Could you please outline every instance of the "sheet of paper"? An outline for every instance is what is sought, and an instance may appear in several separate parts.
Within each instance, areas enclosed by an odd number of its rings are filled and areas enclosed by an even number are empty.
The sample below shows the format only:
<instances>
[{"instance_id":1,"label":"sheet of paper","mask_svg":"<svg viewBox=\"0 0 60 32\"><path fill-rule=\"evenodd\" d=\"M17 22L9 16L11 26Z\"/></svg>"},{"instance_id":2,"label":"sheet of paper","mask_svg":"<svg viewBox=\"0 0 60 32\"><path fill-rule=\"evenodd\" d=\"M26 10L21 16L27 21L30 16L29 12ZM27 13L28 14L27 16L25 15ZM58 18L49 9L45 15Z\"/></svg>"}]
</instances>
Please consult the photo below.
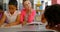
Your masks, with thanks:
<instances>
[{"instance_id":1,"label":"sheet of paper","mask_svg":"<svg viewBox=\"0 0 60 32\"><path fill-rule=\"evenodd\" d=\"M3 27L7 24L3 24L0 28L21 28L23 26L21 24L9 27Z\"/></svg>"}]
</instances>

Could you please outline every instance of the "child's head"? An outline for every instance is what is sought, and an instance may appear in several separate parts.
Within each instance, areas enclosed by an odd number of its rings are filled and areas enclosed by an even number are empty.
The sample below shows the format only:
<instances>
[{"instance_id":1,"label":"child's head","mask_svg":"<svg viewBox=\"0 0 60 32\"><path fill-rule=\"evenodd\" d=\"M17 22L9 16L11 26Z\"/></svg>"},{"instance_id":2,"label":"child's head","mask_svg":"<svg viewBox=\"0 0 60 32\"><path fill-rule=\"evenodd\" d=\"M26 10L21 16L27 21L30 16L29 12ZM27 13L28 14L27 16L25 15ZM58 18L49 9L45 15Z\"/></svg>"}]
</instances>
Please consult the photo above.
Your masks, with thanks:
<instances>
[{"instance_id":1,"label":"child's head","mask_svg":"<svg viewBox=\"0 0 60 32\"><path fill-rule=\"evenodd\" d=\"M0 5L0 11L3 11L3 7L4 6Z\"/></svg>"},{"instance_id":2,"label":"child's head","mask_svg":"<svg viewBox=\"0 0 60 32\"><path fill-rule=\"evenodd\" d=\"M13 12L17 10L17 5L18 5L17 1L9 1L8 6L9 8L9 12Z\"/></svg>"},{"instance_id":3,"label":"child's head","mask_svg":"<svg viewBox=\"0 0 60 32\"><path fill-rule=\"evenodd\" d=\"M47 21L49 26L51 27L55 27L53 26L60 24L60 5L56 4L55 5L47 6L45 10L44 15Z\"/></svg>"},{"instance_id":4,"label":"child's head","mask_svg":"<svg viewBox=\"0 0 60 32\"><path fill-rule=\"evenodd\" d=\"M28 0L24 1L23 4L24 8L28 10L32 8L31 2Z\"/></svg>"}]
</instances>

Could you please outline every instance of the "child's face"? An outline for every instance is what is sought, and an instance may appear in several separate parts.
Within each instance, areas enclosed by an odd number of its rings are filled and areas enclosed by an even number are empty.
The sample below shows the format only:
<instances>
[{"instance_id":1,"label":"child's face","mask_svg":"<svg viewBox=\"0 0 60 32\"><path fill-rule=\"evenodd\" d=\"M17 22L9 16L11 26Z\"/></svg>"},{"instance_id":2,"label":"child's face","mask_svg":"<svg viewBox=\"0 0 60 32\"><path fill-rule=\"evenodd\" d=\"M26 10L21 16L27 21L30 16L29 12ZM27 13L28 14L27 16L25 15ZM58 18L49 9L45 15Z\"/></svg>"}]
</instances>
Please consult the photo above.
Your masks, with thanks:
<instances>
[{"instance_id":1,"label":"child's face","mask_svg":"<svg viewBox=\"0 0 60 32\"><path fill-rule=\"evenodd\" d=\"M0 9L0 13L3 13L3 10Z\"/></svg>"},{"instance_id":2,"label":"child's face","mask_svg":"<svg viewBox=\"0 0 60 32\"><path fill-rule=\"evenodd\" d=\"M31 3L30 1L25 1L24 4L24 8L28 10L32 8Z\"/></svg>"},{"instance_id":3,"label":"child's face","mask_svg":"<svg viewBox=\"0 0 60 32\"><path fill-rule=\"evenodd\" d=\"M10 13L14 13L16 10L16 6L14 5L9 5L9 11Z\"/></svg>"}]
</instances>

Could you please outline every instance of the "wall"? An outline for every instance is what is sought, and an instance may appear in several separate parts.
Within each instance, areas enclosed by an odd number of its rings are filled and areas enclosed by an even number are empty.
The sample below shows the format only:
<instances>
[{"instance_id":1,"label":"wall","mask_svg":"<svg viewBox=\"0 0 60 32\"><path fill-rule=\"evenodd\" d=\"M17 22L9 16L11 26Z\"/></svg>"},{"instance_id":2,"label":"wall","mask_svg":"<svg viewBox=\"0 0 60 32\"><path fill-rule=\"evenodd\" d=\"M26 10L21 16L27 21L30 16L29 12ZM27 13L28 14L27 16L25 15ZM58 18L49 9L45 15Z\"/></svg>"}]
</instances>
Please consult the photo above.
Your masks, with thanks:
<instances>
[{"instance_id":1,"label":"wall","mask_svg":"<svg viewBox=\"0 0 60 32\"><path fill-rule=\"evenodd\" d=\"M60 4L60 0L52 0L52 5L55 4Z\"/></svg>"},{"instance_id":2,"label":"wall","mask_svg":"<svg viewBox=\"0 0 60 32\"><path fill-rule=\"evenodd\" d=\"M52 5L57 4L57 0L52 0Z\"/></svg>"},{"instance_id":3,"label":"wall","mask_svg":"<svg viewBox=\"0 0 60 32\"><path fill-rule=\"evenodd\" d=\"M60 4L60 0L57 0L57 4Z\"/></svg>"}]
</instances>

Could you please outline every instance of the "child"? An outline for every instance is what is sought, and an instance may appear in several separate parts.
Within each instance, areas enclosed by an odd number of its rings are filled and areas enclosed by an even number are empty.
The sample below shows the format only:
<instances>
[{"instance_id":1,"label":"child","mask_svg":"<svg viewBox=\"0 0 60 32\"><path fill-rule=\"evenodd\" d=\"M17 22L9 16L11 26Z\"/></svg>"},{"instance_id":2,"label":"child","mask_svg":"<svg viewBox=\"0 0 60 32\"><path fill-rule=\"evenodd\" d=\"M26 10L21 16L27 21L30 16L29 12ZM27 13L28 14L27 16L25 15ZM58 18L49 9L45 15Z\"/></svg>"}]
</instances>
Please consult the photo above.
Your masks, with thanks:
<instances>
[{"instance_id":1,"label":"child","mask_svg":"<svg viewBox=\"0 0 60 32\"><path fill-rule=\"evenodd\" d=\"M15 26L13 25L18 25L20 22L20 18L19 20L20 16L19 14L21 13L18 11L17 10L17 1L9 1L8 6L9 10L4 12L4 22L7 18L7 25L6 23L5 27Z\"/></svg>"},{"instance_id":2,"label":"child","mask_svg":"<svg viewBox=\"0 0 60 32\"><path fill-rule=\"evenodd\" d=\"M23 2L23 6L24 8L21 13L20 17L20 21L23 25L27 23L32 23L32 22L34 19L36 12L33 8L32 10L32 6L30 1L28 0L27 0Z\"/></svg>"},{"instance_id":3,"label":"child","mask_svg":"<svg viewBox=\"0 0 60 32\"><path fill-rule=\"evenodd\" d=\"M1 19L3 12L3 6L0 5L0 19Z\"/></svg>"},{"instance_id":4,"label":"child","mask_svg":"<svg viewBox=\"0 0 60 32\"><path fill-rule=\"evenodd\" d=\"M3 10L3 6L1 4L0 6L0 27L3 23L3 17L4 19L3 14L4 14Z\"/></svg>"},{"instance_id":5,"label":"child","mask_svg":"<svg viewBox=\"0 0 60 32\"><path fill-rule=\"evenodd\" d=\"M58 4L54 4L56 5L53 5L46 7L44 14L46 20L48 24L47 24L46 28L50 29L59 30L60 32L60 5Z\"/></svg>"}]
</instances>

